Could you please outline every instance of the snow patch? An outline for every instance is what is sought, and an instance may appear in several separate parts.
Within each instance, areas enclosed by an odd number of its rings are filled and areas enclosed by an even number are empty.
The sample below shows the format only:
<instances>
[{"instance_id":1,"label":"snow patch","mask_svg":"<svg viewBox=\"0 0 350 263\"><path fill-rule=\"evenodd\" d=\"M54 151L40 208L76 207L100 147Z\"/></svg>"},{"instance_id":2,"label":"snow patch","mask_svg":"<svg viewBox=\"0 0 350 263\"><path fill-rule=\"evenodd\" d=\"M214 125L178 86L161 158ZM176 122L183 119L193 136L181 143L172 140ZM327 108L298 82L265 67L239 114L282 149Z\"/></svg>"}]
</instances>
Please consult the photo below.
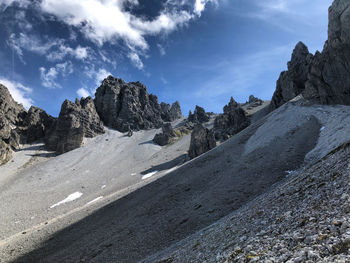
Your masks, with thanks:
<instances>
[{"instance_id":1,"label":"snow patch","mask_svg":"<svg viewBox=\"0 0 350 263\"><path fill-rule=\"evenodd\" d=\"M68 197L61 201L49 207L51 208L51 209L58 206L66 203L71 202L79 198L84 194L80 192L76 192L74 193L69 195Z\"/></svg>"},{"instance_id":2,"label":"snow patch","mask_svg":"<svg viewBox=\"0 0 350 263\"><path fill-rule=\"evenodd\" d=\"M87 205L89 205L98 201L102 199L103 197L104 196L100 196L87 203Z\"/></svg>"},{"instance_id":3,"label":"snow patch","mask_svg":"<svg viewBox=\"0 0 350 263\"><path fill-rule=\"evenodd\" d=\"M101 188L102 189L106 188L106 185L102 185Z\"/></svg>"},{"instance_id":4,"label":"snow patch","mask_svg":"<svg viewBox=\"0 0 350 263\"><path fill-rule=\"evenodd\" d=\"M320 129L320 131L323 131L325 128L325 126L322 126Z\"/></svg>"},{"instance_id":5,"label":"snow patch","mask_svg":"<svg viewBox=\"0 0 350 263\"><path fill-rule=\"evenodd\" d=\"M131 176L135 176L136 174L137 173L132 173Z\"/></svg>"},{"instance_id":6,"label":"snow patch","mask_svg":"<svg viewBox=\"0 0 350 263\"><path fill-rule=\"evenodd\" d=\"M151 172L145 175L141 178L143 180L147 179L151 177L157 173L158 173L158 171L155 171Z\"/></svg>"}]
</instances>

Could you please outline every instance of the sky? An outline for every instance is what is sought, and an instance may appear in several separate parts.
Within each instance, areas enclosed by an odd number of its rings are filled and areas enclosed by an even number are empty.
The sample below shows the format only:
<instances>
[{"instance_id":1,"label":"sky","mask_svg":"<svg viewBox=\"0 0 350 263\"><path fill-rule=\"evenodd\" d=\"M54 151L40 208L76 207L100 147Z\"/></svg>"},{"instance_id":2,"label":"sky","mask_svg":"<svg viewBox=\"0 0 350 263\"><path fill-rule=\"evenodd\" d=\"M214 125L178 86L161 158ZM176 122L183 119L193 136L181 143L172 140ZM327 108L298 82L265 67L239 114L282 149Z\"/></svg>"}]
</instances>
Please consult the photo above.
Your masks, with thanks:
<instances>
[{"instance_id":1,"label":"sky","mask_svg":"<svg viewBox=\"0 0 350 263\"><path fill-rule=\"evenodd\" d=\"M204 107L207 111L219 113L232 96L237 102L245 102L251 94L266 100L271 99L280 72L286 69L294 47L301 40L308 46L310 52L321 51L327 38L328 8L333 0L129 0L0 0L0 83L8 87L13 97L27 108L34 105L44 109L53 116L58 116L62 102L66 99L73 100L78 97L94 96L95 90L100 86L103 79L109 75L123 79L128 82L140 81L146 85L149 92L157 95L159 100L171 104L178 99L185 115L197 105Z\"/></svg>"}]
</instances>

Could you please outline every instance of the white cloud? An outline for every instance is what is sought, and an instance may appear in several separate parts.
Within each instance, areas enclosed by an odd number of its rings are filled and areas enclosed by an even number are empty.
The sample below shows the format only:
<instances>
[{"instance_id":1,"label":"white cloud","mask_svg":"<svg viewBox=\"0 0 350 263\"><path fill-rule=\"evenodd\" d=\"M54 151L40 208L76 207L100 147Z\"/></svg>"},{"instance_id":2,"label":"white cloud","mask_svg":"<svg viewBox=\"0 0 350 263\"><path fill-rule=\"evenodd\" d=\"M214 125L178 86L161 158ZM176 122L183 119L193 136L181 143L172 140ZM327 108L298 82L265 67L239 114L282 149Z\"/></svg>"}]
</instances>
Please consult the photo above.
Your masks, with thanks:
<instances>
[{"instance_id":1,"label":"white cloud","mask_svg":"<svg viewBox=\"0 0 350 263\"><path fill-rule=\"evenodd\" d=\"M77 90L77 94L79 97L83 97L85 98L90 96L90 94L88 90L84 88L81 88Z\"/></svg>"},{"instance_id":2,"label":"white cloud","mask_svg":"<svg viewBox=\"0 0 350 263\"><path fill-rule=\"evenodd\" d=\"M182 9L185 5L189 5L187 1L169 0L164 4L164 9L160 11L158 16L152 19L146 19L141 16L137 16L125 10L125 5L139 5L138 0L62 0L58 1L54 0L43 0L40 5L42 10L47 13L52 14L62 21L81 30L86 37L101 46L107 42L113 43L118 40L123 40L127 46L131 51L128 56L135 65L142 70L143 64L140 57L149 47L145 37L149 35L155 35L165 33L169 33L186 24L191 20L199 17L208 2L217 3L218 0L197 0L194 6L189 10Z\"/></svg>"},{"instance_id":3,"label":"white cloud","mask_svg":"<svg viewBox=\"0 0 350 263\"><path fill-rule=\"evenodd\" d=\"M91 68L85 67L85 71L84 72L90 79L94 80L95 87L90 90L90 94L94 94L96 90L96 87L99 87L104 79L108 77L108 76L113 74L109 72L109 71L103 68L98 69L100 70L95 70L95 66L94 68L93 64Z\"/></svg>"},{"instance_id":4,"label":"white cloud","mask_svg":"<svg viewBox=\"0 0 350 263\"><path fill-rule=\"evenodd\" d=\"M50 89L59 89L63 87L58 83L57 84L57 79L59 76L64 77L68 76L69 74L73 73L73 67L72 63L69 61L67 62L58 64L54 67L47 69L43 67L39 67L41 81L43 86Z\"/></svg>"},{"instance_id":5,"label":"white cloud","mask_svg":"<svg viewBox=\"0 0 350 263\"><path fill-rule=\"evenodd\" d=\"M216 4L218 4L218 0L196 0L195 2L194 11L197 16L201 16L201 13L205 10L206 4L210 2Z\"/></svg>"},{"instance_id":6,"label":"white cloud","mask_svg":"<svg viewBox=\"0 0 350 263\"><path fill-rule=\"evenodd\" d=\"M16 102L21 103L27 110L33 104L33 100L28 96L32 93L32 89L27 87L20 83L15 81L11 81L6 78L2 77L0 77L0 83L7 87L13 98Z\"/></svg>"},{"instance_id":7,"label":"white cloud","mask_svg":"<svg viewBox=\"0 0 350 263\"><path fill-rule=\"evenodd\" d=\"M141 70L141 69L145 68L144 67L143 63L139 56L136 52L130 52L128 55L129 59L130 59L134 66Z\"/></svg>"}]
</instances>

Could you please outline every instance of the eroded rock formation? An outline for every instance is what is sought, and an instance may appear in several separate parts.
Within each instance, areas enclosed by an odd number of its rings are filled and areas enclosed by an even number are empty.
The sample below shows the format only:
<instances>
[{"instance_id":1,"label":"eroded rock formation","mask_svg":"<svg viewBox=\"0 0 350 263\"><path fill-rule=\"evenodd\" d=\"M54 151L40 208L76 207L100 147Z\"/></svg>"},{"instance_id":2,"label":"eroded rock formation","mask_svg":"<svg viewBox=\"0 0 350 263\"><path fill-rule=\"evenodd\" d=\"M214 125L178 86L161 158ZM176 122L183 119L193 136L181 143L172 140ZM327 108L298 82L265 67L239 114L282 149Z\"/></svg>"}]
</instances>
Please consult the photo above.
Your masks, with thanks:
<instances>
[{"instance_id":1,"label":"eroded rock formation","mask_svg":"<svg viewBox=\"0 0 350 263\"><path fill-rule=\"evenodd\" d=\"M170 143L172 138L176 137L176 135L171 125L171 123L164 123L162 127L162 133L160 133L156 134L153 140L155 143L161 146L164 146Z\"/></svg>"},{"instance_id":2,"label":"eroded rock formation","mask_svg":"<svg viewBox=\"0 0 350 263\"><path fill-rule=\"evenodd\" d=\"M55 151L59 154L78 148L82 145L84 137L91 138L99 134L104 133L104 127L96 111L92 97L89 97L78 100L74 103L68 100L65 100L62 105L60 115L46 139L46 144L48 148Z\"/></svg>"},{"instance_id":3,"label":"eroded rock formation","mask_svg":"<svg viewBox=\"0 0 350 263\"><path fill-rule=\"evenodd\" d=\"M204 110L205 109L199 106L197 104L195 108L193 115L191 111L189 112L188 121L196 124L197 123L203 123L208 122L210 118L208 113Z\"/></svg>"},{"instance_id":4,"label":"eroded rock formation","mask_svg":"<svg viewBox=\"0 0 350 263\"><path fill-rule=\"evenodd\" d=\"M163 121L167 122L171 122L178 119L182 118L182 114L180 105L178 101L175 101L171 106L168 104L163 102L160 104L161 110L161 117Z\"/></svg>"},{"instance_id":5,"label":"eroded rock formation","mask_svg":"<svg viewBox=\"0 0 350 263\"><path fill-rule=\"evenodd\" d=\"M98 113L105 125L123 132L128 131L129 126L133 131L137 130L155 128L159 128L163 123L161 115L162 110L155 95L149 94L145 86L139 82L135 82L127 83L120 79L110 76L103 81L101 86L97 90L95 96L95 101L96 109Z\"/></svg>"},{"instance_id":6,"label":"eroded rock formation","mask_svg":"<svg viewBox=\"0 0 350 263\"><path fill-rule=\"evenodd\" d=\"M6 87L0 84L0 165L1 165L9 161L12 157L12 152L19 147L20 141L20 136L16 130L17 126L22 126L27 113L25 109L22 105L15 102L10 93Z\"/></svg>"},{"instance_id":7,"label":"eroded rock formation","mask_svg":"<svg viewBox=\"0 0 350 263\"><path fill-rule=\"evenodd\" d=\"M216 143L213 131L210 130L204 127L200 124L197 124L194 128L192 133L191 135L191 139L189 151L189 157L192 159L216 147Z\"/></svg>"},{"instance_id":8,"label":"eroded rock formation","mask_svg":"<svg viewBox=\"0 0 350 263\"><path fill-rule=\"evenodd\" d=\"M288 101L292 99L301 93L305 88L305 83L307 79L310 64L313 58L312 54L308 50L305 44L300 41L296 46L293 52L292 56L291 61L288 62L288 70L281 73L277 83L276 89L271 100L270 109L273 110L279 107Z\"/></svg>"},{"instance_id":9,"label":"eroded rock formation","mask_svg":"<svg viewBox=\"0 0 350 263\"><path fill-rule=\"evenodd\" d=\"M318 52L313 56L309 54L305 45L299 42L293 53L291 62L288 63L288 71L282 73L277 83L277 87L271 102L270 109L272 110L280 106L289 100L300 94L305 98L315 103L326 104L341 104L350 105L350 4L348 0L335 0L329 10L328 39L325 44L322 52Z\"/></svg>"},{"instance_id":10,"label":"eroded rock formation","mask_svg":"<svg viewBox=\"0 0 350 263\"><path fill-rule=\"evenodd\" d=\"M216 117L214 123L215 139L222 141L227 140L231 136L239 132L245 128L250 124L249 120L246 116L244 111L238 103L231 97L230 101L223 109L223 113Z\"/></svg>"}]
</instances>

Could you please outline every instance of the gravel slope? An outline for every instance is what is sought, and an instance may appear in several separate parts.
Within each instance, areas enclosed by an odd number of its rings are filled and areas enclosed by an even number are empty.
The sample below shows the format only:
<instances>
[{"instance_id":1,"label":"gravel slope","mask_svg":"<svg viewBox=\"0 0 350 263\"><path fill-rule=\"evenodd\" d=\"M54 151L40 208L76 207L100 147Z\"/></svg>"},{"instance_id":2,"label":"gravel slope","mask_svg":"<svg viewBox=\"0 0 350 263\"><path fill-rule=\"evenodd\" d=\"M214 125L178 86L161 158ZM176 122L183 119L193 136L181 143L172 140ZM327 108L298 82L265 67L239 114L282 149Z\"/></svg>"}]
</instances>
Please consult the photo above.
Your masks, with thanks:
<instances>
[{"instance_id":1,"label":"gravel slope","mask_svg":"<svg viewBox=\"0 0 350 263\"><path fill-rule=\"evenodd\" d=\"M19 174L17 179L5 193L0 193L0 198L7 198L0 208L0 233L8 238L0 242L0 256L6 262L18 257L17 262L135 262L170 246L223 218L263 193L273 185L283 180L289 172L316 161L323 157L329 150L349 140L347 134L350 128L350 107L342 106L308 106L304 99L287 104L253 124L218 147L172 171L168 170L178 160L183 161L184 148L188 146L189 136L169 147L161 148L149 143L156 131L141 132L130 139L112 131L91 141L84 147L29 169L26 175ZM49 207L76 192L84 194L78 199L51 209ZM16 228L8 215L15 215L19 212L25 223ZM144 181L141 177L157 169L163 171ZM33 210L39 217L35 223L31 224L30 214ZM39 175L46 183L30 183L37 180ZM87 204L102 196L104 197L89 205ZM260 137L265 133L269 135L265 138ZM23 234L17 230L27 232Z\"/></svg>"},{"instance_id":2,"label":"gravel slope","mask_svg":"<svg viewBox=\"0 0 350 263\"><path fill-rule=\"evenodd\" d=\"M295 263L300 262L340 262L344 263L350 261L350 195L350 144L346 144L332 152L324 158L313 165L292 173L285 179L266 193L216 223L171 247L142 261L143 263L168 262L264 262L268 263L279 262Z\"/></svg>"}]
</instances>

